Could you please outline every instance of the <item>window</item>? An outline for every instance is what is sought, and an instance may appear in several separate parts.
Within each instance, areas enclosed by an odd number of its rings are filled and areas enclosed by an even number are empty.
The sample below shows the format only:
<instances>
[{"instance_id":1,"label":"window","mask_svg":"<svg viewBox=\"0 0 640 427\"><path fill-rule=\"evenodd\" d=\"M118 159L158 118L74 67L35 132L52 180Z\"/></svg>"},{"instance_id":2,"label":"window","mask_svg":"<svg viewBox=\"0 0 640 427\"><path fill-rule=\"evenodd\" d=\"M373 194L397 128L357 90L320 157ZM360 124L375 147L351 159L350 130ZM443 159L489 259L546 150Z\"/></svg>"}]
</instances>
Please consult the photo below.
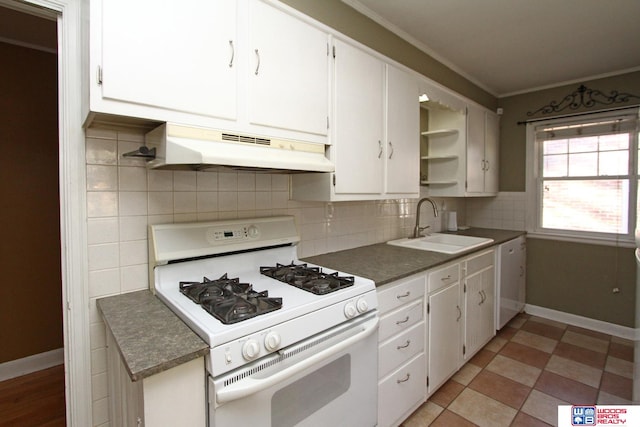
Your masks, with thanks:
<instances>
[{"instance_id":1,"label":"window","mask_svg":"<svg viewBox=\"0 0 640 427\"><path fill-rule=\"evenodd\" d=\"M577 238L617 240L632 240L636 222L636 194L638 175L638 109L626 109L613 112L575 116L568 118L532 122L527 125L528 155L532 156L528 173L528 198L531 208L528 217L528 232Z\"/></svg>"}]
</instances>

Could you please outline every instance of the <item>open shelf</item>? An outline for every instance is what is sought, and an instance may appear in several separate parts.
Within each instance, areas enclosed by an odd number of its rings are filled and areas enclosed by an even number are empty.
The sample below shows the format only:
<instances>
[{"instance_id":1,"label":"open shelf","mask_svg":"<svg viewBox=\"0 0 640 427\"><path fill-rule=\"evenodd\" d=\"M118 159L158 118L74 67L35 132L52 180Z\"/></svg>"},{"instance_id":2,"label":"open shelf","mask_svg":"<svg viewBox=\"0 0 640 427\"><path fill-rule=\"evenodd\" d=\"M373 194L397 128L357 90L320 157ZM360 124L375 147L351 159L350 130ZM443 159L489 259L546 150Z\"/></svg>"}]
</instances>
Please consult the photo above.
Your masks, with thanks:
<instances>
[{"instance_id":1,"label":"open shelf","mask_svg":"<svg viewBox=\"0 0 640 427\"><path fill-rule=\"evenodd\" d=\"M433 156L430 155L426 156L422 156L421 159L424 160L448 160L457 159L460 157L457 155L437 155Z\"/></svg>"},{"instance_id":2,"label":"open shelf","mask_svg":"<svg viewBox=\"0 0 640 427\"><path fill-rule=\"evenodd\" d=\"M459 129L440 129L436 130L433 130L421 132L422 137L423 136L443 136L454 135L459 133Z\"/></svg>"},{"instance_id":3,"label":"open shelf","mask_svg":"<svg viewBox=\"0 0 640 427\"><path fill-rule=\"evenodd\" d=\"M423 180L419 183L422 185L454 185L458 183L458 182L454 180L452 181L425 181Z\"/></svg>"}]
</instances>

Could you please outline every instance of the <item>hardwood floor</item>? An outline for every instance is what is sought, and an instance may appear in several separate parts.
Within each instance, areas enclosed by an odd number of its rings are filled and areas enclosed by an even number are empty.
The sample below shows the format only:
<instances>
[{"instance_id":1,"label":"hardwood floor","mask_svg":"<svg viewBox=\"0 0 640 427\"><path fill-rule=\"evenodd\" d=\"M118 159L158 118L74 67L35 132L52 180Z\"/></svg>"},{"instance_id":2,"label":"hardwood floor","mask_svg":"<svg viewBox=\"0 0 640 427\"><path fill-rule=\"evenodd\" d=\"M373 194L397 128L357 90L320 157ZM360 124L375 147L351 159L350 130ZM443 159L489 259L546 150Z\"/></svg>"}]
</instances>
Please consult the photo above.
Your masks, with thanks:
<instances>
[{"instance_id":1,"label":"hardwood floor","mask_svg":"<svg viewBox=\"0 0 640 427\"><path fill-rule=\"evenodd\" d=\"M52 427L62 427L66 426L65 405L64 365L60 365L45 370L0 382L0 426L23 427L41 426Z\"/></svg>"}]
</instances>

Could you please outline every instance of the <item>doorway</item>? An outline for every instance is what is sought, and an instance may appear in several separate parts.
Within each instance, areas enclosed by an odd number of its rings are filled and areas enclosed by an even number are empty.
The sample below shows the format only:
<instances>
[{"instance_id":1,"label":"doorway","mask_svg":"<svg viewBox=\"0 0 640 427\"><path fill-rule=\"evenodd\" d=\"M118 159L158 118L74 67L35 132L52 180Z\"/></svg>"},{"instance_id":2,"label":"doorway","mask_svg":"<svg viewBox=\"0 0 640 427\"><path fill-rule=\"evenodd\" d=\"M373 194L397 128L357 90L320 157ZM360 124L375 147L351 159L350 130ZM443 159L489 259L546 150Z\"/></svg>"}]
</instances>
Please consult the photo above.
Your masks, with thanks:
<instances>
[{"instance_id":1,"label":"doorway","mask_svg":"<svg viewBox=\"0 0 640 427\"><path fill-rule=\"evenodd\" d=\"M60 227L58 93L57 22L0 6L0 54L5 60L0 72L0 221L4 226L4 242L0 250L0 270L3 280L0 288L0 365L9 366L16 376L38 370L36 377L42 377L43 369L63 364L63 330ZM48 371L54 378L50 390L51 394L45 397L25 390L25 397L14 397L15 401L23 405L30 394L36 401L49 400L48 412L64 424L65 403L64 398L64 369ZM14 379L12 390L18 392L20 381Z\"/></svg>"}]
</instances>

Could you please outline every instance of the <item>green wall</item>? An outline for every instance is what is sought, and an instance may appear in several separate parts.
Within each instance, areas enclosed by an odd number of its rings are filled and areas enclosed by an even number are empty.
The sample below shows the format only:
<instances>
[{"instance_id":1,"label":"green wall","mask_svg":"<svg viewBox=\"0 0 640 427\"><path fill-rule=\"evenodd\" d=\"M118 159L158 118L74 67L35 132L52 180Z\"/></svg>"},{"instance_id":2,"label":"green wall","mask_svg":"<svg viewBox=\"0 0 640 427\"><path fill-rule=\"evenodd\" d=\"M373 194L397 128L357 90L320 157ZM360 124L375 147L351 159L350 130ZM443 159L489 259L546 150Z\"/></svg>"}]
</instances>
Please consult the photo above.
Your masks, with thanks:
<instances>
[{"instance_id":1,"label":"green wall","mask_svg":"<svg viewBox=\"0 0 640 427\"><path fill-rule=\"evenodd\" d=\"M455 91L495 111L497 104L496 97L466 79L404 40L339 0L280 0L284 3L361 43Z\"/></svg>"},{"instance_id":2,"label":"green wall","mask_svg":"<svg viewBox=\"0 0 640 427\"><path fill-rule=\"evenodd\" d=\"M542 239L528 238L527 243L527 303L534 305L633 328L635 319L635 276L636 270L634 248L618 248L600 245L591 245ZM614 288L620 291L614 294Z\"/></svg>"},{"instance_id":3,"label":"green wall","mask_svg":"<svg viewBox=\"0 0 640 427\"><path fill-rule=\"evenodd\" d=\"M634 328L636 267L633 249L599 245L591 245L543 239L528 238L527 243L527 303L530 304ZM501 118L500 149L500 190L523 192L526 187L526 127L517 123L532 118L540 118L544 115L527 116L527 112L536 110L552 101L560 102L563 98L577 89L580 83L563 86L499 99L499 106L505 110ZM640 71L622 75L583 82L590 89L598 90L607 95L615 90L640 95ZM630 102L614 105L618 107L639 104L640 100L636 99ZM598 110L582 108L561 113L572 113ZM613 288L620 288L620 293L613 293Z\"/></svg>"},{"instance_id":4,"label":"green wall","mask_svg":"<svg viewBox=\"0 0 640 427\"><path fill-rule=\"evenodd\" d=\"M527 116L527 112L533 112L553 101L559 102L566 96L576 90L581 83L567 85L498 99L499 107L504 108L500 123L500 191L525 191L526 141L526 126L517 124L519 122L534 118L543 118L544 115ZM640 96L640 71L632 73L583 82L584 85L591 89L598 90L607 95L614 91L631 93ZM567 110L552 115L566 114L589 111L596 111L596 108L587 109L583 108L576 110ZM626 103L616 104L615 107L640 104L640 100L636 99Z\"/></svg>"}]
</instances>

